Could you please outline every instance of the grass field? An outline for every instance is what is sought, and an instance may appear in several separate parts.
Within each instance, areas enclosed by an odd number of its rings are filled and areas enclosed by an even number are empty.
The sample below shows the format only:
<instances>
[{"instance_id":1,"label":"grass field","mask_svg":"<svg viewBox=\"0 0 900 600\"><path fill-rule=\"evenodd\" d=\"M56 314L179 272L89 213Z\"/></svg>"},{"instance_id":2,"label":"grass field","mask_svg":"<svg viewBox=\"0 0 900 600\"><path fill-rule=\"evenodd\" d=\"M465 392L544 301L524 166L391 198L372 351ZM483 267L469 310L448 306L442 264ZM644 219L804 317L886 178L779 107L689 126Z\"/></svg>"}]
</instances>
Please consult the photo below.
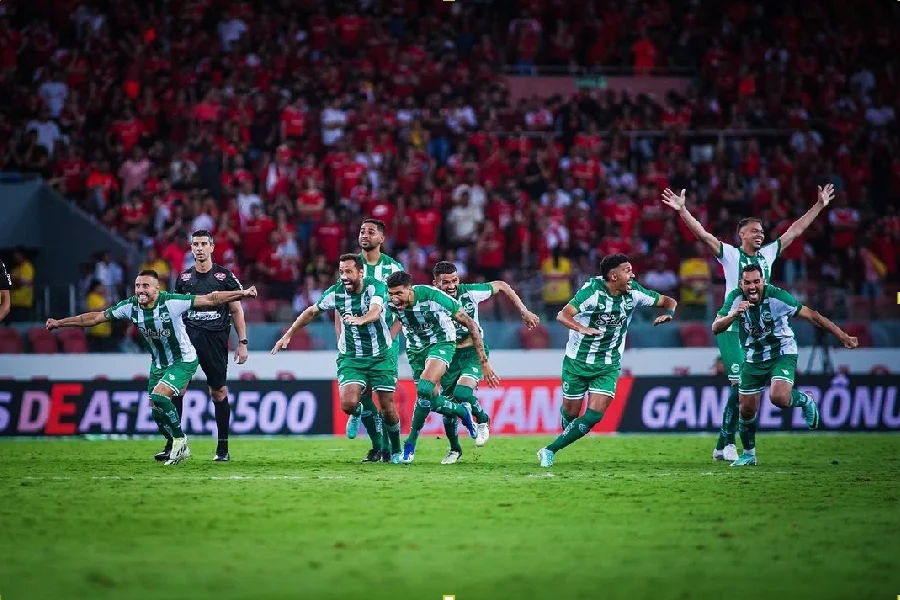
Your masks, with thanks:
<instances>
[{"instance_id":1,"label":"grass field","mask_svg":"<svg viewBox=\"0 0 900 600\"><path fill-rule=\"evenodd\" d=\"M213 441L193 439L194 458L178 467L163 467L149 458L160 444L146 441L12 441L0 443L0 595L4 599L265 599L274 598L440 600L446 594L458 599L729 598L894 599L900 592L900 435L760 435L759 467L739 470L709 459L713 437L591 437L558 454L553 470L539 470L534 452L546 439L494 438L480 451L466 444L463 460L455 466L439 466L445 441L423 438L414 465L360 465L366 443L339 439L233 440L232 463L212 463Z\"/></svg>"}]
</instances>

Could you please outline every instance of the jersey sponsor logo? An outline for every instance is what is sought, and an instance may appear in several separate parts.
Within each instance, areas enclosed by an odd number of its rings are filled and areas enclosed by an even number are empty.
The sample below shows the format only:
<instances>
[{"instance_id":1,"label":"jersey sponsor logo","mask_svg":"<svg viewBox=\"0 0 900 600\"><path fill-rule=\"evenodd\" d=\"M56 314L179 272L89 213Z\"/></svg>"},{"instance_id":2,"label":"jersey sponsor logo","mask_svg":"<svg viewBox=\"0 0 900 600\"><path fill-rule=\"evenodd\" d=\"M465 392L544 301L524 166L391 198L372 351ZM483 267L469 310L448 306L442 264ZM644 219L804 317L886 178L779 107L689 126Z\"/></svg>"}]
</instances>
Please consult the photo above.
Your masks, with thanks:
<instances>
[{"instance_id":1,"label":"jersey sponsor logo","mask_svg":"<svg viewBox=\"0 0 900 600\"><path fill-rule=\"evenodd\" d=\"M200 311L192 310L187 313L187 319L195 321L213 321L219 319L220 315L218 311Z\"/></svg>"},{"instance_id":2,"label":"jersey sponsor logo","mask_svg":"<svg viewBox=\"0 0 900 600\"><path fill-rule=\"evenodd\" d=\"M215 278L221 281L225 280L227 276L225 273L224 273L219 272L214 274Z\"/></svg>"},{"instance_id":3,"label":"jersey sponsor logo","mask_svg":"<svg viewBox=\"0 0 900 600\"><path fill-rule=\"evenodd\" d=\"M616 314L612 313L602 313L597 318L597 325L608 325L619 326L624 324L627 320L627 315L623 313Z\"/></svg>"},{"instance_id":4,"label":"jersey sponsor logo","mask_svg":"<svg viewBox=\"0 0 900 600\"><path fill-rule=\"evenodd\" d=\"M182 273L180 277L182 281L186 281L190 280L192 276L190 272L184 272L186 273Z\"/></svg>"},{"instance_id":5,"label":"jersey sponsor logo","mask_svg":"<svg viewBox=\"0 0 900 600\"><path fill-rule=\"evenodd\" d=\"M148 328L138 327L139 330L142 335L151 339L155 339L157 340L170 337L172 334L169 329L157 330L152 331L147 329Z\"/></svg>"}]
</instances>

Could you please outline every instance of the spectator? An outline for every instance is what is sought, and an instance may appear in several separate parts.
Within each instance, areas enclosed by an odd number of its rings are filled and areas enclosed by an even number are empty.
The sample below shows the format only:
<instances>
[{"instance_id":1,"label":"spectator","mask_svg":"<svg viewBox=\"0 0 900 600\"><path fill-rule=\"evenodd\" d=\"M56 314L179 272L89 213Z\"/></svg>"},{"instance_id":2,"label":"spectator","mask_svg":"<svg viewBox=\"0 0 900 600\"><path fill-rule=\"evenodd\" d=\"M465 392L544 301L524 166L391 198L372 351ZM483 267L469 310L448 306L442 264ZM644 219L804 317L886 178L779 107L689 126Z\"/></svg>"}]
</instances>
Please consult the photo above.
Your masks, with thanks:
<instances>
[{"instance_id":1,"label":"spectator","mask_svg":"<svg viewBox=\"0 0 900 600\"><path fill-rule=\"evenodd\" d=\"M666 255L659 255L654 258L653 267L646 272L641 278L644 286L660 293L674 297L676 296L679 285L678 275L668 266Z\"/></svg>"},{"instance_id":2,"label":"spectator","mask_svg":"<svg viewBox=\"0 0 900 600\"><path fill-rule=\"evenodd\" d=\"M12 281L12 289L10 293L10 310L8 316L8 322L23 322L33 320L35 316L34 306L35 274L34 266L27 256L24 248L17 248L13 255L12 268L9 273Z\"/></svg>"},{"instance_id":3,"label":"spectator","mask_svg":"<svg viewBox=\"0 0 900 600\"><path fill-rule=\"evenodd\" d=\"M569 259L564 256L564 248L558 246L552 250L551 255L542 262L540 268L543 279L543 289L542 296L546 313L546 317L549 322L554 322L558 313L574 295L572 287L573 267Z\"/></svg>"},{"instance_id":4,"label":"spectator","mask_svg":"<svg viewBox=\"0 0 900 600\"><path fill-rule=\"evenodd\" d=\"M478 223L481 217L481 211L471 204L468 191L463 191L455 202L453 207L449 212L446 219L448 240L450 244L456 247L466 246L474 242L477 232Z\"/></svg>"},{"instance_id":5,"label":"spectator","mask_svg":"<svg viewBox=\"0 0 900 600\"><path fill-rule=\"evenodd\" d=\"M105 251L101 256L95 266L94 277L102 284L107 295L107 300L111 303L115 302L118 297L122 295L123 290L122 285L124 281L124 273L122 267L114 260L111 252Z\"/></svg>"},{"instance_id":6,"label":"spectator","mask_svg":"<svg viewBox=\"0 0 900 600\"><path fill-rule=\"evenodd\" d=\"M115 352L117 344L113 338L113 323L108 321L87 329L88 348L91 353L98 353ZM90 312L101 312L109 307L108 293L98 279L93 279L90 284L90 288L85 300L86 310Z\"/></svg>"},{"instance_id":7,"label":"spectator","mask_svg":"<svg viewBox=\"0 0 900 600\"><path fill-rule=\"evenodd\" d=\"M497 229L492 221L488 220L483 222L483 227L475 246L475 259L481 276L487 281L493 281L500 278L500 274L505 265L505 242L503 234Z\"/></svg>"},{"instance_id":8,"label":"spectator","mask_svg":"<svg viewBox=\"0 0 900 600\"><path fill-rule=\"evenodd\" d=\"M139 270L153 270L159 275L160 289L164 291L168 289L172 283L172 270L170 266L158 253L155 247L151 246L148 250L144 262L140 265ZM100 286L102 288L99 280L95 280Z\"/></svg>"},{"instance_id":9,"label":"spectator","mask_svg":"<svg viewBox=\"0 0 900 600\"><path fill-rule=\"evenodd\" d=\"M26 127L26 131L33 131L37 133L37 143L52 157L55 151L57 140L66 140L56 122L50 120L50 113L45 107L39 111L38 118L29 122Z\"/></svg>"},{"instance_id":10,"label":"spectator","mask_svg":"<svg viewBox=\"0 0 900 600\"><path fill-rule=\"evenodd\" d=\"M706 258L705 248L698 242L694 246L689 258L682 260L679 270L679 278L681 282L681 292L679 305L683 318L698 320L706 318L712 280L712 273Z\"/></svg>"},{"instance_id":11,"label":"spectator","mask_svg":"<svg viewBox=\"0 0 900 600\"><path fill-rule=\"evenodd\" d=\"M118 175L122 180L121 189L123 198L128 198L135 191L143 190L144 185L150 173L151 163L145 156L143 149L139 147L134 147L130 158L123 163L119 170Z\"/></svg>"}]
</instances>

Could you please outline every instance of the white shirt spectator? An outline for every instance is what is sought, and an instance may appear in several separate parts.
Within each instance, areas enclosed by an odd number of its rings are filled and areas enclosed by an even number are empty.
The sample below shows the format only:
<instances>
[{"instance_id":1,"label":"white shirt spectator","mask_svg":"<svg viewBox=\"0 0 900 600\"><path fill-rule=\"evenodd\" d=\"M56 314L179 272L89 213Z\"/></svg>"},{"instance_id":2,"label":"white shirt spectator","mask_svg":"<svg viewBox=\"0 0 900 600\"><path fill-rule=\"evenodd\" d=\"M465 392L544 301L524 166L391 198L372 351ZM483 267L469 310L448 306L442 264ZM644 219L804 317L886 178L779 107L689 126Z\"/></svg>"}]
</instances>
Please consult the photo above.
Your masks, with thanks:
<instances>
[{"instance_id":1,"label":"white shirt spectator","mask_svg":"<svg viewBox=\"0 0 900 600\"><path fill-rule=\"evenodd\" d=\"M240 213L242 219L249 219L252 215L252 207L255 205L263 206L263 203L259 195L255 193L246 193L242 192L237 195L237 200Z\"/></svg>"},{"instance_id":2,"label":"white shirt spectator","mask_svg":"<svg viewBox=\"0 0 900 600\"><path fill-rule=\"evenodd\" d=\"M453 108L449 112L446 119L446 124L454 133L459 134L466 130L470 130L475 128L477 124L477 120L474 111L471 106L467 106Z\"/></svg>"},{"instance_id":3,"label":"white shirt spectator","mask_svg":"<svg viewBox=\"0 0 900 600\"><path fill-rule=\"evenodd\" d=\"M336 108L326 108L321 115L321 124L323 145L331 146L341 139L344 133L344 127L347 122L346 112Z\"/></svg>"},{"instance_id":4,"label":"white shirt spectator","mask_svg":"<svg viewBox=\"0 0 900 600\"><path fill-rule=\"evenodd\" d=\"M473 206L479 213L479 219L483 218L483 210L487 200L485 191L483 187L476 183L472 185L466 184L460 184L455 188L452 196L453 200L458 200L464 192L468 192L469 196L470 206Z\"/></svg>"},{"instance_id":5,"label":"white shirt spectator","mask_svg":"<svg viewBox=\"0 0 900 600\"><path fill-rule=\"evenodd\" d=\"M51 81L43 82L39 88L38 93L47 106L50 114L51 118L58 118L62 112L68 95L68 88L66 84L60 81Z\"/></svg>"},{"instance_id":6,"label":"white shirt spectator","mask_svg":"<svg viewBox=\"0 0 900 600\"><path fill-rule=\"evenodd\" d=\"M468 206L456 205L449 212L447 216L447 224L449 236L453 242L470 242L474 241L478 224L482 218L482 212L470 202Z\"/></svg>"},{"instance_id":7,"label":"white shirt spectator","mask_svg":"<svg viewBox=\"0 0 900 600\"><path fill-rule=\"evenodd\" d=\"M114 297L118 297L120 293L119 288L123 282L123 271L120 265L115 262L109 262L99 261L95 267L94 278L98 280L105 287L107 294L107 298L111 303Z\"/></svg>"},{"instance_id":8,"label":"white shirt spectator","mask_svg":"<svg viewBox=\"0 0 900 600\"><path fill-rule=\"evenodd\" d=\"M220 22L218 26L218 34L224 51L229 52L233 43L239 40L248 29L247 25L239 18L233 18L226 22Z\"/></svg>"},{"instance_id":9,"label":"white shirt spectator","mask_svg":"<svg viewBox=\"0 0 900 600\"><path fill-rule=\"evenodd\" d=\"M42 146L47 150L49 155L53 155L54 148L57 140L63 139L60 129L56 123L49 120L45 121L31 120L26 127L26 131L37 131L38 140L38 144Z\"/></svg>"},{"instance_id":10,"label":"white shirt spectator","mask_svg":"<svg viewBox=\"0 0 900 600\"><path fill-rule=\"evenodd\" d=\"M798 153L804 153L808 151L815 152L822 146L823 140L821 135L817 132L812 130L807 132L797 131L791 136L790 144L792 149Z\"/></svg>"},{"instance_id":11,"label":"white shirt spectator","mask_svg":"<svg viewBox=\"0 0 900 600\"><path fill-rule=\"evenodd\" d=\"M863 68L862 70L857 72L851 76L849 81L852 86L860 88L864 95L866 95L876 86L876 80L874 75L868 68Z\"/></svg>"},{"instance_id":12,"label":"white shirt spectator","mask_svg":"<svg viewBox=\"0 0 900 600\"><path fill-rule=\"evenodd\" d=\"M564 208L571 205L572 201L571 195L563 189L557 189L554 194L549 191L541 195L541 205L545 207L554 206ZM555 200L555 204L551 203Z\"/></svg>"},{"instance_id":13,"label":"white shirt spectator","mask_svg":"<svg viewBox=\"0 0 900 600\"><path fill-rule=\"evenodd\" d=\"M867 110L865 114L866 121L875 127L883 127L894 121L895 117L894 109L889 106L880 106L878 107L872 107Z\"/></svg>"},{"instance_id":14,"label":"white shirt spectator","mask_svg":"<svg viewBox=\"0 0 900 600\"><path fill-rule=\"evenodd\" d=\"M564 225L556 223L551 223L544 232L547 247L551 250L557 247L564 246L568 246L569 240L569 231Z\"/></svg>"},{"instance_id":15,"label":"white shirt spectator","mask_svg":"<svg viewBox=\"0 0 900 600\"><path fill-rule=\"evenodd\" d=\"M311 305L310 299L307 293L305 291L296 293L293 299L292 304L293 311L297 314L301 313L307 308Z\"/></svg>"},{"instance_id":16,"label":"white shirt spectator","mask_svg":"<svg viewBox=\"0 0 900 600\"><path fill-rule=\"evenodd\" d=\"M211 215L203 213L196 216L193 220L191 230L193 231L202 230L215 231L216 222Z\"/></svg>"},{"instance_id":17,"label":"white shirt spectator","mask_svg":"<svg viewBox=\"0 0 900 600\"><path fill-rule=\"evenodd\" d=\"M646 272L643 276L643 284L649 289L664 293L667 292L673 292L678 289L679 282L677 274L673 270L669 269L657 270L655 268Z\"/></svg>"}]
</instances>

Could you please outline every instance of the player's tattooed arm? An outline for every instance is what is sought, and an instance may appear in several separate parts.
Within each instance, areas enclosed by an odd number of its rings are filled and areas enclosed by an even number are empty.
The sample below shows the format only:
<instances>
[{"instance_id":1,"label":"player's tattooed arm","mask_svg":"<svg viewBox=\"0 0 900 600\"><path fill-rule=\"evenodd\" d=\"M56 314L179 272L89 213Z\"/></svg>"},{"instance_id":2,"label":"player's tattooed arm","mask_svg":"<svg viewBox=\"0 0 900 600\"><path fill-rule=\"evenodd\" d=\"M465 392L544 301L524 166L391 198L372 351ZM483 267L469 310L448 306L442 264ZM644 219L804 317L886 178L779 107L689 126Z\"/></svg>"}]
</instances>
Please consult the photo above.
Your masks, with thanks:
<instances>
[{"instance_id":1,"label":"player's tattooed arm","mask_svg":"<svg viewBox=\"0 0 900 600\"><path fill-rule=\"evenodd\" d=\"M461 307L453 316L455 320L465 326L472 340L481 364L484 377L491 387L496 387L500 381L499 377L495 374L490 364L484 347L484 343L477 323L464 312Z\"/></svg>"},{"instance_id":2,"label":"player's tattooed arm","mask_svg":"<svg viewBox=\"0 0 900 600\"><path fill-rule=\"evenodd\" d=\"M858 338L851 336L840 328L833 322L816 311L804 305L796 315L796 316L810 322L817 327L828 332L841 342L845 348L852 349L858 347Z\"/></svg>"},{"instance_id":3,"label":"player's tattooed arm","mask_svg":"<svg viewBox=\"0 0 900 600\"><path fill-rule=\"evenodd\" d=\"M317 305L313 304L305 309L296 319L280 339L276 342L270 354L277 354L279 350L287 348L293 335L300 329L305 327L318 317L322 313Z\"/></svg>"},{"instance_id":4,"label":"player's tattooed arm","mask_svg":"<svg viewBox=\"0 0 900 600\"><path fill-rule=\"evenodd\" d=\"M736 319L750 307L750 303L747 301L741 301L735 308L726 315L722 316L717 316L712 325L712 330L713 334L717 335L727 330Z\"/></svg>"},{"instance_id":5,"label":"player's tattooed arm","mask_svg":"<svg viewBox=\"0 0 900 600\"><path fill-rule=\"evenodd\" d=\"M658 316L654 321L654 327L674 319L678 302L673 298L660 294L659 299L656 305L664 309L664 313Z\"/></svg>"},{"instance_id":6,"label":"player's tattooed arm","mask_svg":"<svg viewBox=\"0 0 900 600\"><path fill-rule=\"evenodd\" d=\"M680 195L675 194L671 189L667 188L663 191L662 198L662 202L667 206L675 210L697 239L710 249L714 254L719 255L721 248L721 242L714 235L707 231L703 226L686 208L686 190L681 190Z\"/></svg>"},{"instance_id":7,"label":"player's tattooed arm","mask_svg":"<svg viewBox=\"0 0 900 600\"><path fill-rule=\"evenodd\" d=\"M805 232L815 219L830 203L834 196L834 189L832 184L827 184L823 187L818 185L818 195L816 204L812 207L786 230L779 238L780 244L780 253L784 252L786 248Z\"/></svg>"},{"instance_id":8,"label":"player's tattooed arm","mask_svg":"<svg viewBox=\"0 0 900 600\"><path fill-rule=\"evenodd\" d=\"M494 294L501 293L507 296L513 302L520 314L523 321L529 329L536 327L540 322L540 318L529 310L515 291L508 283L499 280L491 282L492 289Z\"/></svg>"},{"instance_id":9,"label":"player's tattooed arm","mask_svg":"<svg viewBox=\"0 0 900 600\"><path fill-rule=\"evenodd\" d=\"M45 327L49 330L65 327L81 327L86 328L95 326L110 320L105 311L93 312L85 313L74 316L61 319L48 319Z\"/></svg>"},{"instance_id":10,"label":"player's tattooed arm","mask_svg":"<svg viewBox=\"0 0 900 600\"><path fill-rule=\"evenodd\" d=\"M576 322L575 317L578 313L577 309L569 303L557 314L556 320L567 328L583 335L602 335L603 332L595 328L588 327Z\"/></svg>"},{"instance_id":11,"label":"player's tattooed arm","mask_svg":"<svg viewBox=\"0 0 900 600\"><path fill-rule=\"evenodd\" d=\"M257 294L256 286L252 286L244 290L226 291L217 291L203 295L195 296L193 306L197 308L208 308L222 305L243 298L255 298Z\"/></svg>"},{"instance_id":12,"label":"player's tattooed arm","mask_svg":"<svg viewBox=\"0 0 900 600\"><path fill-rule=\"evenodd\" d=\"M355 317L350 315L345 315L343 318L343 322L349 325L358 326L369 324L378 320L384 308L382 304L372 304L366 314L359 317Z\"/></svg>"}]
</instances>

